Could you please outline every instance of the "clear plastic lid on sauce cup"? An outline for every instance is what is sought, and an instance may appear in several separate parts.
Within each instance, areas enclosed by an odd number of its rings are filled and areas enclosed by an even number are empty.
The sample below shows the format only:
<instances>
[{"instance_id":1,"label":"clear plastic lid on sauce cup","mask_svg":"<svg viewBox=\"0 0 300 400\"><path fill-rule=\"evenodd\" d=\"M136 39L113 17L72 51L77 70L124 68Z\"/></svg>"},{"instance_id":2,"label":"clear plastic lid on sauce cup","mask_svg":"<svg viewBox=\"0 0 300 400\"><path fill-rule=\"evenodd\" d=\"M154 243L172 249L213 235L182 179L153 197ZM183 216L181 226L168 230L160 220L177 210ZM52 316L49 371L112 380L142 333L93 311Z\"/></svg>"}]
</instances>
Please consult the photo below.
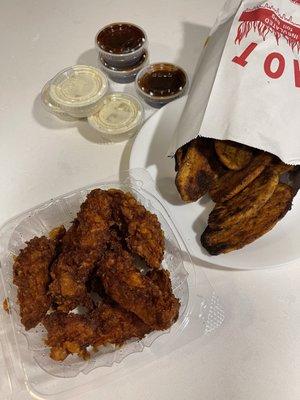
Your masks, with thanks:
<instances>
[{"instance_id":1,"label":"clear plastic lid on sauce cup","mask_svg":"<svg viewBox=\"0 0 300 400\"><path fill-rule=\"evenodd\" d=\"M136 89L138 93L143 99L147 103L153 107L160 107L182 96L186 93L188 86L188 77L185 71L180 67L174 64L161 62L161 63L150 64L150 65L143 68L138 74L136 78Z\"/></svg>"},{"instance_id":2,"label":"clear plastic lid on sauce cup","mask_svg":"<svg viewBox=\"0 0 300 400\"><path fill-rule=\"evenodd\" d=\"M50 81L46 83L41 92L41 98L43 107L49 112L59 118L66 121L75 121L79 119L74 117L64 112L60 107L50 96L50 82L52 81Z\"/></svg>"},{"instance_id":3,"label":"clear plastic lid on sauce cup","mask_svg":"<svg viewBox=\"0 0 300 400\"><path fill-rule=\"evenodd\" d=\"M141 57L138 59L136 64L129 66L119 66L117 67L111 66L106 62L104 58L99 55L99 66L108 77L114 81L120 83L129 83L134 81L136 76L140 70L144 68L149 62L148 52L149 51L145 50Z\"/></svg>"},{"instance_id":4,"label":"clear plastic lid on sauce cup","mask_svg":"<svg viewBox=\"0 0 300 400\"><path fill-rule=\"evenodd\" d=\"M105 74L98 69L90 66L82 65L76 65L65 69L56 75L50 82L49 96L58 107L65 113L76 118L81 118L89 116L96 112L99 107L99 103L101 99L108 90L108 80Z\"/></svg>"},{"instance_id":5,"label":"clear plastic lid on sauce cup","mask_svg":"<svg viewBox=\"0 0 300 400\"><path fill-rule=\"evenodd\" d=\"M133 96L123 93L112 93L103 98L99 109L96 113L88 118L89 124L99 132L103 138L109 141L118 142L128 139L138 132L143 122L144 111L142 106L138 99Z\"/></svg>"},{"instance_id":6,"label":"clear plastic lid on sauce cup","mask_svg":"<svg viewBox=\"0 0 300 400\"><path fill-rule=\"evenodd\" d=\"M128 66L136 64L139 59L142 55L147 47L148 43L145 31L140 27L134 24L125 22L116 22L108 25L102 28L96 35L96 44L99 49L100 56L105 60L108 65L117 67L118 66Z\"/></svg>"}]
</instances>

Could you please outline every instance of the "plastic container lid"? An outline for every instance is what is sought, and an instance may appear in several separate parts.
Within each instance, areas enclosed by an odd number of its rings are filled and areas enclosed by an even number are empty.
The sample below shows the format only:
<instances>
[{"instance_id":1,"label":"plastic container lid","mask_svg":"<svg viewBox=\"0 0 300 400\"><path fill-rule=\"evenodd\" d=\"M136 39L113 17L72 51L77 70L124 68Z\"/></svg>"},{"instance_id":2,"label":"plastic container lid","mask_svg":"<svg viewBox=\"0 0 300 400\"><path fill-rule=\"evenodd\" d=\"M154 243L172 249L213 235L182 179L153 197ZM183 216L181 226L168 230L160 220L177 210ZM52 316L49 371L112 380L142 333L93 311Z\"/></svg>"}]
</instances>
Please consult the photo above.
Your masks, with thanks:
<instances>
[{"instance_id":1,"label":"plastic container lid","mask_svg":"<svg viewBox=\"0 0 300 400\"><path fill-rule=\"evenodd\" d=\"M108 87L108 80L104 73L94 67L83 65L75 65L62 71L55 76L50 83L50 88L49 95L58 106L65 112L74 117L86 117L96 111L99 101L107 91Z\"/></svg>"},{"instance_id":2,"label":"plastic container lid","mask_svg":"<svg viewBox=\"0 0 300 400\"><path fill-rule=\"evenodd\" d=\"M50 85L51 81L50 81L46 83L41 92L41 96L42 104L46 110L61 119L67 121L76 121L78 118L73 117L70 115L64 112L56 102L51 98L50 93Z\"/></svg>"},{"instance_id":3,"label":"plastic container lid","mask_svg":"<svg viewBox=\"0 0 300 400\"><path fill-rule=\"evenodd\" d=\"M136 89L138 93L143 99L147 103L154 107L160 107L182 96L186 93L188 86L188 77L185 71L180 67L174 64L161 62L146 66L137 74L136 81Z\"/></svg>"},{"instance_id":4,"label":"plastic container lid","mask_svg":"<svg viewBox=\"0 0 300 400\"><path fill-rule=\"evenodd\" d=\"M123 93L113 93L106 96L101 100L101 104L99 110L93 115L88 118L88 121L91 126L100 132L107 139L111 141L120 141L125 140L137 133L143 121L143 108L138 99L133 96Z\"/></svg>"},{"instance_id":5,"label":"plastic container lid","mask_svg":"<svg viewBox=\"0 0 300 400\"><path fill-rule=\"evenodd\" d=\"M124 66L120 65L116 67L114 66L110 66L104 58L99 55L99 65L102 70L107 74L110 79L119 83L128 83L134 81L136 76L140 70L144 68L148 64L149 60L148 52L146 49L144 52L134 65Z\"/></svg>"},{"instance_id":6,"label":"plastic container lid","mask_svg":"<svg viewBox=\"0 0 300 400\"><path fill-rule=\"evenodd\" d=\"M97 35L96 42L97 40L97 44L102 51L112 54L126 54L131 53L135 51L143 46L146 40L146 35L143 29L136 25L131 23L125 22L117 22L108 25L102 28Z\"/></svg>"},{"instance_id":7,"label":"plastic container lid","mask_svg":"<svg viewBox=\"0 0 300 400\"><path fill-rule=\"evenodd\" d=\"M127 65L134 65L144 52L148 45L147 35L142 28L134 24L126 22L116 22L103 27L96 35L95 41L100 54L110 66Z\"/></svg>"}]
</instances>

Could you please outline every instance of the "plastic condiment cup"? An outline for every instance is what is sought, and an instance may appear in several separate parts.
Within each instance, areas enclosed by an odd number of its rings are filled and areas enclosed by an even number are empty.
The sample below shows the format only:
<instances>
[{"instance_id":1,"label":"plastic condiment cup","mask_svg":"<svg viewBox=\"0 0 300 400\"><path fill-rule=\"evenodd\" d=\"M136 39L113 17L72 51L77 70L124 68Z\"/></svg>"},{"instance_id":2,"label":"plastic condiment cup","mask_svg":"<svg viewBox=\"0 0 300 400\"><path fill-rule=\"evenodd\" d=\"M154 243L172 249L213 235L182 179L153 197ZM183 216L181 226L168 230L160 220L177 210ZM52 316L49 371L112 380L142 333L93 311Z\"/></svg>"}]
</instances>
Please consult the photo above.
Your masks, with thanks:
<instances>
[{"instance_id":1,"label":"plastic condiment cup","mask_svg":"<svg viewBox=\"0 0 300 400\"><path fill-rule=\"evenodd\" d=\"M180 67L174 64L162 62L157 63L146 66L137 74L135 82L136 91L146 103L154 107L158 108L184 95L188 88L188 77L185 71Z\"/></svg>"},{"instance_id":2,"label":"plastic condiment cup","mask_svg":"<svg viewBox=\"0 0 300 400\"><path fill-rule=\"evenodd\" d=\"M99 110L93 115L88 118L88 123L100 133L103 138L109 141L118 142L126 140L136 134L139 130L143 122L144 111L140 102L136 97L123 93L116 92L105 96L101 101Z\"/></svg>"},{"instance_id":3,"label":"plastic condiment cup","mask_svg":"<svg viewBox=\"0 0 300 400\"><path fill-rule=\"evenodd\" d=\"M105 74L97 68L85 65L76 65L65 69L59 73L51 80L49 94L50 98L60 107L62 111L74 117L79 118L88 117L98 110L101 98L104 96L108 89L108 80Z\"/></svg>"},{"instance_id":4,"label":"plastic condiment cup","mask_svg":"<svg viewBox=\"0 0 300 400\"><path fill-rule=\"evenodd\" d=\"M100 55L99 58L99 66L108 77L114 81L120 83L129 83L134 81L136 76L140 70L148 64L149 60L148 52L149 51L145 50L141 57L134 66L120 67L113 67L108 64Z\"/></svg>"},{"instance_id":5,"label":"plastic condiment cup","mask_svg":"<svg viewBox=\"0 0 300 400\"><path fill-rule=\"evenodd\" d=\"M96 35L96 45L99 50L100 57L104 59L107 64L112 67L123 67L135 65L147 48L148 44L147 36L144 30L140 27L134 24L126 22L116 22L103 27ZM109 45L108 40L110 41L111 45ZM134 36L138 34L138 38Z\"/></svg>"},{"instance_id":6,"label":"plastic condiment cup","mask_svg":"<svg viewBox=\"0 0 300 400\"><path fill-rule=\"evenodd\" d=\"M66 121L75 121L79 119L74 117L64 112L60 107L50 96L50 85L51 81L50 81L46 83L41 92L41 98L43 107L49 112L59 118Z\"/></svg>"}]
</instances>

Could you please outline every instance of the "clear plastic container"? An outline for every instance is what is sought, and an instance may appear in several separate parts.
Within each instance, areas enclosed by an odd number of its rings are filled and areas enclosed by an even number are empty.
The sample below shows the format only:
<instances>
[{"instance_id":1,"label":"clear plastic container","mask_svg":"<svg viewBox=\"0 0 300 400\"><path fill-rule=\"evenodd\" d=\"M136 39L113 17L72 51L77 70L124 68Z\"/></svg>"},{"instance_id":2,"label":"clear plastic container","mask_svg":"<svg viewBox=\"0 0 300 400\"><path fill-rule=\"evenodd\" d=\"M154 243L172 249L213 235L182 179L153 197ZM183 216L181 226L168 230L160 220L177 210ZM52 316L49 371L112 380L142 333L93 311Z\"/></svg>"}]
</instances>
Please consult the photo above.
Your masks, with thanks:
<instances>
[{"instance_id":1,"label":"clear plastic container","mask_svg":"<svg viewBox=\"0 0 300 400\"><path fill-rule=\"evenodd\" d=\"M102 28L97 34L95 39L97 48L98 48L100 57L104 59L109 66L122 68L136 64L144 52L147 48L148 44L147 36L144 30L140 27L134 24L125 22L116 22L108 25Z\"/></svg>"},{"instance_id":2,"label":"clear plastic container","mask_svg":"<svg viewBox=\"0 0 300 400\"><path fill-rule=\"evenodd\" d=\"M85 65L76 65L65 69L57 74L50 82L49 96L58 107L65 113L76 118L84 118L96 112L99 107L99 103L101 99L106 93L108 89L108 80L105 74L97 68Z\"/></svg>"},{"instance_id":3,"label":"clear plastic container","mask_svg":"<svg viewBox=\"0 0 300 400\"><path fill-rule=\"evenodd\" d=\"M144 67L137 75L135 83L137 93L141 96L142 99L152 107L159 108L168 103L182 96L187 92L188 86L188 77L185 71L180 67L174 64L162 62L158 62Z\"/></svg>"},{"instance_id":4,"label":"clear plastic container","mask_svg":"<svg viewBox=\"0 0 300 400\"><path fill-rule=\"evenodd\" d=\"M49 112L59 118L66 121L77 121L78 119L64 112L60 107L50 96L50 87L51 81L50 81L46 83L41 92L41 98L43 107Z\"/></svg>"},{"instance_id":5,"label":"clear plastic container","mask_svg":"<svg viewBox=\"0 0 300 400\"><path fill-rule=\"evenodd\" d=\"M121 66L117 67L111 66L106 62L104 58L99 55L99 66L108 77L114 81L120 83L129 83L134 81L138 72L142 69L148 64L149 60L148 52L149 51L145 50L141 57L137 61L137 63L131 66Z\"/></svg>"},{"instance_id":6,"label":"clear plastic container","mask_svg":"<svg viewBox=\"0 0 300 400\"><path fill-rule=\"evenodd\" d=\"M113 142L118 142L126 140L136 134L142 126L144 114L143 107L137 98L128 94L116 92L108 95L103 98L99 109L96 114L94 114L88 118L88 123L99 132L104 139Z\"/></svg>"},{"instance_id":7,"label":"clear plastic container","mask_svg":"<svg viewBox=\"0 0 300 400\"><path fill-rule=\"evenodd\" d=\"M208 334L221 325L224 318L224 312L203 272L198 269L197 277L186 246L160 199L150 175L144 170L127 171L121 178L99 182L60 196L35 207L8 221L0 230L0 282L3 286L1 293L3 297L8 297L10 306L10 314L5 313L0 307L1 344L4 354L5 371L8 375L3 374L6 384L1 386L9 391L7 398L15 400L21 397L20 392L26 389L33 397L41 399L73 399L80 394L85 395L89 388L94 389L166 355L172 351L203 335ZM47 235L51 229L62 224L70 225L89 191L98 187L105 189L113 187L129 191L148 209L158 216L165 234L166 248L163 267L169 270L175 295L180 299L181 306L178 320L169 331L155 331L139 341L130 341L120 348L106 347L86 361L70 355L64 362L55 362L49 358L49 350L44 343L45 332L41 326L26 332L20 322L16 297L17 291L13 283L12 267L14 258L24 246L26 242L34 236ZM127 357L134 353L140 353L133 357Z\"/></svg>"}]
</instances>

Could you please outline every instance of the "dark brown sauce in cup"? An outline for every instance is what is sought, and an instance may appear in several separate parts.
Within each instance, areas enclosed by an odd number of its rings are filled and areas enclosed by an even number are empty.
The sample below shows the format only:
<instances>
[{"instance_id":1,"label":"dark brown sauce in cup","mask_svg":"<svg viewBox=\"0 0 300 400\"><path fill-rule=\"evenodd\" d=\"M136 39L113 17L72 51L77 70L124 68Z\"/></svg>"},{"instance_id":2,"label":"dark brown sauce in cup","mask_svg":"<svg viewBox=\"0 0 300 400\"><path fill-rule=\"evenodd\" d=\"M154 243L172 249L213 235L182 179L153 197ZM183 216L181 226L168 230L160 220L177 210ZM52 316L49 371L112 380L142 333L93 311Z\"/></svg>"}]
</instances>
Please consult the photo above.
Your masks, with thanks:
<instances>
[{"instance_id":1,"label":"dark brown sauce in cup","mask_svg":"<svg viewBox=\"0 0 300 400\"><path fill-rule=\"evenodd\" d=\"M137 60L133 65L117 66L111 66L105 59L101 58L100 59L101 62L105 67L110 69L114 71L120 71L129 72L139 68L147 59L148 57L148 52L146 51L144 52L143 52L141 57L137 58Z\"/></svg>"},{"instance_id":2,"label":"dark brown sauce in cup","mask_svg":"<svg viewBox=\"0 0 300 400\"><path fill-rule=\"evenodd\" d=\"M139 78L137 83L142 91L148 95L155 97L167 97L175 95L182 91L185 88L187 81L186 75L182 69L172 64L164 63L155 64Z\"/></svg>"},{"instance_id":3,"label":"dark brown sauce in cup","mask_svg":"<svg viewBox=\"0 0 300 400\"><path fill-rule=\"evenodd\" d=\"M144 32L138 26L128 23L114 23L110 25L105 27L101 30L97 36L97 43L100 49L108 53L115 54L127 54L133 52L142 47L146 39Z\"/></svg>"}]
</instances>

